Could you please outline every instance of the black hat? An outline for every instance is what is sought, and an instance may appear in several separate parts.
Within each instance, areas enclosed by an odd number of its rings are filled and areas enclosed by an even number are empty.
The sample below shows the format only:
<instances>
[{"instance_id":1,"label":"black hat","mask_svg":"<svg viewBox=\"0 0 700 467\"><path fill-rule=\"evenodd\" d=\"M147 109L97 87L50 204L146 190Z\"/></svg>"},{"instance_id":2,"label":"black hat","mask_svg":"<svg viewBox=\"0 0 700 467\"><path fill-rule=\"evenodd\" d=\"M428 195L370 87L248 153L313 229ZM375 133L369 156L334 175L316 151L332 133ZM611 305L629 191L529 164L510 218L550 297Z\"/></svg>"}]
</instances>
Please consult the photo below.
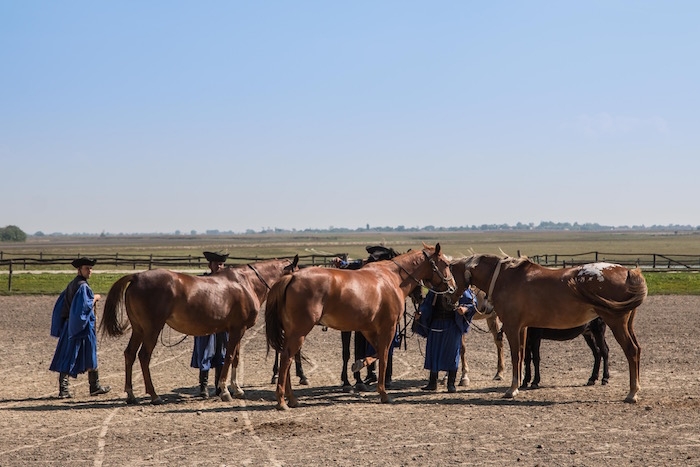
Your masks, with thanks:
<instances>
[{"instance_id":1,"label":"black hat","mask_svg":"<svg viewBox=\"0 0 700 467\"><path fill-rule=\"evenodd\" d=\"M91 259L86 257L82 257L72 261L71 265L75 268L79 268L83 266L93 266L95 265L97 261L95 259Z\"/></svg>"},{"instance_id":2,"label":"black hat","mask_svg":"<svg viewBox=\"0 0 700 467\"><path fill-rule=\"evenodd\" d=\"M221 263L225 262L229 255L230 254L224 254L217 252L211 252L205 251L203 253L206 259L210 262L221 262Z\"/></svg>"}]
</instances>

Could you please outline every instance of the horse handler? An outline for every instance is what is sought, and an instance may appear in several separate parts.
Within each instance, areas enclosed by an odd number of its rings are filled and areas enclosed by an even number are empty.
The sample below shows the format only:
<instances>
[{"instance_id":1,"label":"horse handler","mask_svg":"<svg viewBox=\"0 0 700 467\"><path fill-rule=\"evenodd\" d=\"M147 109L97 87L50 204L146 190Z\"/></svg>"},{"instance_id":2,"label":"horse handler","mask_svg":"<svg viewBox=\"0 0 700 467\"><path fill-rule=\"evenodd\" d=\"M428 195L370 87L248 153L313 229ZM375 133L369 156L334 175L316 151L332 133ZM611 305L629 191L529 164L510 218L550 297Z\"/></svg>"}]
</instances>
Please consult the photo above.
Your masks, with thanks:
<instances>
[{"instance_id":1,"label":"horse handler","mask_svg":"<svg viewBox=\"0 0 700 467\"><path fill-rule=\"evenodd\" d=\"M438 371L448 371L447 391L451 393L456 392L455 382L459 361L459 355L462 337L469 329L471 321L476 311L476 300L469 288L455 301L453 296L446 294L436 294L430 290L419 308L420 315L416 329L417 334L427 337L424 368L430 371L430 378L428 384L421 389L434 392L437 388Z\"/></svg>"},{"instance_id":2,"label":"horse handler","mask_svg":"<svg viewBox=\"0 0 700 467\"><path fill-rule=\"evenodd\" d=\"M59 338L54 357L49 370L59 372L59 398L70 398L68 375L75 378L80 373L88 372L91 396L104 394L110 391L110 386L100 386L97 368L96 338L95 325L96 319L94 308L97 301L101 298L99 294L95 295L88 284L96 260L83 257L72 261L72 266L77 269L77 275L60 295L54 307L51 326L51 335Z\"/></svg>"}]
</instances>

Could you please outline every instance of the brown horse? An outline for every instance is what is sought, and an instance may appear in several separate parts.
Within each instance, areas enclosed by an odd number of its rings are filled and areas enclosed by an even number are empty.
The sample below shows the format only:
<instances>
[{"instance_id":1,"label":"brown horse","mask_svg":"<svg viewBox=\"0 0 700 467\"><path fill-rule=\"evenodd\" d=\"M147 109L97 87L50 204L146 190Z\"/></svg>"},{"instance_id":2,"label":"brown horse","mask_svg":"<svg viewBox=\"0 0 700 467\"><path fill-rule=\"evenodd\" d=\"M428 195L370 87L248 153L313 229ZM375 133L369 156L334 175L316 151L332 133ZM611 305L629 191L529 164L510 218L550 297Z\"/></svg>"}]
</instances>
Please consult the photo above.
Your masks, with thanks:
<instances>
[{"instance_id":1,"label":"brown horse","mask_svg":"<svg viewBox=\"0 0 700 467\"><path fill-rule=\"evenodd\" d=\"M304 269L283 278L271 288L266 307L266 333L268 345L281 353L279 378L276 390L277 409L285 409L298 406L298 401L292 391L289 373L291 358L303 344L304 338L317 323L343 331L361 331L378 353L379 361L377 390L383 402L391 402L385 390L385 375L389 348L393 340L397 323L404 310L405 299L416 286L426 281L433 287L443 288L450 292L454 291L454 281L447 262L438 243L434 248L423 245L425 249L412 251L388 260L371 263L358 270L315 268ZM289 406L285 400L285 392L289 402Z\"/></svg>"},{"instance_id":2,"label":"brown horse","mask_svg":"<svg viewBox=\"0 0 700 467\"><path fill-rule=\"evenodd\" d=\"M127 394L127 403L136 403L132 385L132 368L138 352L146 389L154 405L163 402L154 389L149 368L150 359L158 337L165 324L184 334L199 336L225 331L229 333L226 355L219 382L220 395L223 401L232 401L226 383L229 367L233 364L231 383L236 395L242 397L243 393L236 380L240 341L246 330L255 324L259 310L266 297L271 285L284 275L293 272L299 260L297 255L293 261L285 259L264 261L236 267L230 267L208 276L195 276L159 269L124 276L113 285L108 294L100 327L103 334L121 336L127 328L127 322L119 322L118 312L123 302L133 331L125 352L125 390Z\"/></svg>"},{"instance_id":3,"label":"brown horse","mask_svg":"<svg viewBox=\"0 0 700 467\"><path fill-rule=\"evenodd\" d=\"M633 403L637 401L637 393L639 389L640 347L633 329L633 322L637 307L642 303L647 294L646 282L639 268L631 270L620 265L605 263L597 263L562 269L549 269L536 264L525 258L498 257L494 255L476 254L453 263L454 276L463 275L465 280L484 290L503 323L503 329L510 343L513 372L512 384L504 396L509 398L516 397L522 378L522 368L527 332L527 327L565 329L583 325L599 315L610 328L628 359L630 378L630 391L624 401Z\"/></svg>"}]
</instances>

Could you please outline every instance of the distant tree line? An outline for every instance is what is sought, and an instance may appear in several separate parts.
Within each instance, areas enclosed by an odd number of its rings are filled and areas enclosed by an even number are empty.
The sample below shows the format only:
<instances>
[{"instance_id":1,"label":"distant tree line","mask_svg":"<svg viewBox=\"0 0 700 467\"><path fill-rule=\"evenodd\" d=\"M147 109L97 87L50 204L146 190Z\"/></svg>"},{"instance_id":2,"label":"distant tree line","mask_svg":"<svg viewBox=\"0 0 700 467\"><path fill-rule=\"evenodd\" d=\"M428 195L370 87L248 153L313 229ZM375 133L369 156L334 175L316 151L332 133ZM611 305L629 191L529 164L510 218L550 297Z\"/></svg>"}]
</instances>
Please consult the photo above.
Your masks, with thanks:
<instances>
[{"instance_id":1,"label":"distant tree line","mask_svg":"<svg viewBox=\"0 0 700 467\"><path fill-rule=\"evenodd\" d=\"M395 227L387 226L372 227L368 224L364 227L352 228L337 227L331 226L325 229L289 229L274 227L265 227L258 230L248 229L244 232L227 231L212 229L200 233L195 230L188 232L177 231L168 233L119 233L115 234L103 232L99 234L81 233L67 234L56 232L48 235L53 236L75 235L80 236L147 236L170 235L237 235L303 233L402 232L449 232L474 231L612 231L700 231L700 226L672 224L666 225L633 225L611 226L594 223L576 223L543 221L536 225L532 223L525 224L520 222L514 225L504 224L491 224L456 226L446 227L430 225L422 227L408 227L401 225ZM33 236L44 236L48 234L39 231ZM5 229L13 227L18 230L15 226L9 226ZM25 234L20 230L25 239Z\"/></svg>"},{"instance_id":2,"label":"distant tree line","mask_svg":"<svg viewBox=\"0 0 700 467\"><path fill-rule=\"evenodd\" d=\"M18 227L13 225L8 225L8 226L0 228L0 241L5 242L25 242L27 238L27 234Z\"/></svg>"}]
</instances>

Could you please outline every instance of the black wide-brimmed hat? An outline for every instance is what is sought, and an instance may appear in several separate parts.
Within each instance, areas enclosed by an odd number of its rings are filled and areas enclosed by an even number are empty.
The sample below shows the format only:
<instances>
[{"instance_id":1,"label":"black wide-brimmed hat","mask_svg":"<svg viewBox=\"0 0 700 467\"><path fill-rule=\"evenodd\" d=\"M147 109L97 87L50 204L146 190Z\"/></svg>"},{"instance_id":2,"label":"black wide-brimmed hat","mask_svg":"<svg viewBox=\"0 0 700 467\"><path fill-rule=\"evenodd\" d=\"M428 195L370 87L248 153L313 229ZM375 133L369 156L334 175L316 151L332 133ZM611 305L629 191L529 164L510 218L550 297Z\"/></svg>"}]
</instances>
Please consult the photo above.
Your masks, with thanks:
<instances>
[{"instance_id":1,"label":"black wide-brimmed hat","mask_svg":"<svg viewBox=\"0 0 700 467\"><path fill-rule=\"evenodd\" d=\"M219 252L211 252L205 251L203 253L206 259L210 262L221 262L221 263L225 262L229 255L230 254L223 254Z\"/></svg>"},{"instance_id":2,"label":"black wide-brimmed hat","mask_svg":"<svg viewBox=\"0 0 700 467\"><path fill-rule=\"evenodd\" d=\"M97 261L95 259L91 259L86 257L82 257L72 261L71 265L75 268L79 268L83 266L93 266L95 265Z\"/></svg>"}]
</instances>

